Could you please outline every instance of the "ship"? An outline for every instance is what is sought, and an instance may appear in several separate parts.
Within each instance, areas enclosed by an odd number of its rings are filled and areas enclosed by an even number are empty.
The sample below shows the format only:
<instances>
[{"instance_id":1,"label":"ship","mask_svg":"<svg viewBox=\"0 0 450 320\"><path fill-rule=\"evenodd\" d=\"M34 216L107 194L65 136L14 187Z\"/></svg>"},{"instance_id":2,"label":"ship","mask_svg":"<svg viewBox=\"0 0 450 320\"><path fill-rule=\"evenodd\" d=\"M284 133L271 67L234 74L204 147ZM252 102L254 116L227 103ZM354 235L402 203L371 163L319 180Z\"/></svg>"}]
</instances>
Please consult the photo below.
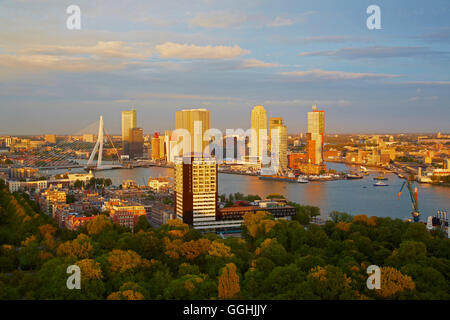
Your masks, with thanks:
<instances>
[{"instance_id":1,"label":"ship","mask_svg":"<svg viewBox=\"0 0 450 320\"><path fill-rule=\"evenodd\" d=\"M259 179L264 180L282 181L287 182L291 182L295 183L298 182L297 179L298 178L286 176L270 175L261 175L260 174Z\"/></svg>"},{"instance_id":2,"label":"ship","mask_svg":"<svg viewBox=\"0 0 450 320\"><path fill-rule=\"evenodd\" d=\"M347 179L362 179L363 177L363 176L356 173L350 173L346 175Z\"/></svg>"},{"instance_id":3,"label":"ship","mask_svg":"<svg viewBox=\"0 0 450 320\"><path fill-rule=\"evenodd\" d=\"M301 176L300 175L297 179L294 175L285 176L273 175L261 175L260 174L259 179L264 180L268 180L279 181L295 183L308 183L309 181L305 177Z\"/></svg>"},{"instance_id":4,"label":"ship","mask_svg":"<svg viewBox=\"0 0 450 320\"><path fill-rule=\"evenodd\" d=\"M376 183L373 185L377 187L382 186L387 186L389 185L383 182L380 181Z\"/></svg>"},{"instance_id":5,"label":"ship","mask_svg":"<svg viewBox=\"0 0 450 320\"><path fill-rule=\"evenodd\" d=\"M308 183L309 181L309 180L303 177L299 176L297 179L297 182L300 183Z\"/></svg>"},{"instance_id":6,"label":"ship","mask_svg":"<svg viewBox=\"0 0 450 320\"><path fill-rule=\"evenodd\" d=\"M429 216L427 222L427 229L429 230L436 229L440 229L446 234L449 239L450 237L449 230L448 226L449 226L447 211L442 210L438 210L434 217L433 216Z\"/></svg>"},{"instance_id":7,"label":"ship","mask_svg":"<svg viewBox=\"0 0 450 320\"><path fill-rule=\"evenodd\" d=\"M372 179L380 181L385 181L389 179L383 175L381 175L376 177L375 177Z\"/></svg>"}]
</instances>

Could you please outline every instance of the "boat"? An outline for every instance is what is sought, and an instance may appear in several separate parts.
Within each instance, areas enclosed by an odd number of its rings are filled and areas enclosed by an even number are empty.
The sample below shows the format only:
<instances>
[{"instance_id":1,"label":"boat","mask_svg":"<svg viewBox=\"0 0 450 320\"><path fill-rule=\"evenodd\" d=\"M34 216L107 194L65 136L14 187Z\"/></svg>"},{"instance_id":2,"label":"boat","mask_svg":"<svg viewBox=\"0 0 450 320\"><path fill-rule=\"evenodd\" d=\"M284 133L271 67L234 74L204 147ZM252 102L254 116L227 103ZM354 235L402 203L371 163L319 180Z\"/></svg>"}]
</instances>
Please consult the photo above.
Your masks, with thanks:
<instances>
[{"instance_id":1,"label":"boat","mask_svg":"<svg viewBox=\"0 0 450 320\"><path fill-rule=\"evenodd\" d=\"M272 175L260 175L258 178L262 180L272 180L276 181L293 182L297 182L297 178L293 177L284 176Z\"/></svg>"},{"instance_id":2,"label":"boat","mask_svg":"<svg viewBox=\"0 0 450 320\"><path fill-rule=\"evenodd\" d=\"M377 187L382 186L387 186L389 185L381 181L378 182L373 185Z\"/></svg>"},{"instance_id":3,"label":"boat","mask_svg":"<svg viewBox=\"0 0 450 320\"><path fill-rule=\"evenodd\" d=\"M309 181L308 180L304 178L299 176L297 179L297 182L300 183L308 183Z\"/></svg>"},{"instance_id":4,"label":"boat","mask_svg":"<svg viewBox=\"0 0 450 320\"><path fill-rule=\"evenodd\" d=\"M376 177L375 177L372 179L380 181L385 181L389 179L383 175L381 175Z\"/></svg>"},{"instance_id":5,"label":"boat","mask_svg":"<svg viewBox=\"0 0 450 320\"><path fill-rule=\"evenodd\" d=\"M348 174L347 175L347 179L362 179L363 177L364 176L354 173L350 173Z\"/></svg>"}]
</instances>

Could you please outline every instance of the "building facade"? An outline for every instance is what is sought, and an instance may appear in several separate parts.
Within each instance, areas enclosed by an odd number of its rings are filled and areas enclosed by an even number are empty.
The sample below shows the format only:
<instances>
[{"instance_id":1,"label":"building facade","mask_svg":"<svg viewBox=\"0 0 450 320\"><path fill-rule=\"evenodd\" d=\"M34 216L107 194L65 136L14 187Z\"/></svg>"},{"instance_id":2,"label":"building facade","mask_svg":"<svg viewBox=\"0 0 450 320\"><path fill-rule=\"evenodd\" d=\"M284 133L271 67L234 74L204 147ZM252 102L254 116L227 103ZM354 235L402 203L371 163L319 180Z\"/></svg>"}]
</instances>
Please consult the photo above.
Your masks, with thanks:
<instances>
[{"instance_id":1,"label":"building facade","mask_svg":"<svg viewBox=\"0 0 450 320\"><path fill-rule=\"evenodd\" d=\"M216 219L218 204L217 173L217 163L213 158L201 156L191 155L187 160L187 156L179 157L175 160L175 192L174 196L175 202L175 215L184 222L196 228L213 223Z\"/></svg>"},{"instance_id":2,"label":"building facade","mask_svg":"<svg viewBox=\"0 0 450 320\"><path fill-rule=\"evenodd\" d=\"M317 106L313 105L313 112L308 112L308 124L307 141L307 145L308 161L313 164L320 165L323 161L323 152L324 132L324 128L325 124L324 119L325 112L322 110L317 110Z\"/></svg>"},{"instance_id":3,"label":"building facade","mask_svg":"<svg viewBox=\"0 0 450 320\"><path fill-rule=\"evenodd\" d=\"M266 153L267 149L267 116L266 111L263 106L255 106L251 113L251 131L250 147L251 145L250 152L251 157L255 157L261 160Z\"/></svg>"},{"instance_id":4,"label":"building facade","mask_svg":"<svg viewBox=\"0 0 450 320\"><path fill-rule=\"evenodd\" d=\"M209 155L208 145L209 147L209 140L204 138L205 132L210 129L210 111L206 109L186 109L176 112L176 122L175 127L177 130L182 129L186 130L189 135L189 139L184 139L188 137L183 137L183 150L179 150L178 156L180 156L193 153L200 154L204 152Z\"/></svg>"},{"instance_id":5,"label":"building facade","mask_svg":"<svg viewBox=\"0 0 450 320\"><path fill-rule=\"evenodd\" d=\"M125 155L130 155L130 148L131 136L132 132L131 130L137 127L137 117L136 110L132 109L133 110L122 111L122 147L123 149L122 154Z\"/></svg>"}]
</instances>

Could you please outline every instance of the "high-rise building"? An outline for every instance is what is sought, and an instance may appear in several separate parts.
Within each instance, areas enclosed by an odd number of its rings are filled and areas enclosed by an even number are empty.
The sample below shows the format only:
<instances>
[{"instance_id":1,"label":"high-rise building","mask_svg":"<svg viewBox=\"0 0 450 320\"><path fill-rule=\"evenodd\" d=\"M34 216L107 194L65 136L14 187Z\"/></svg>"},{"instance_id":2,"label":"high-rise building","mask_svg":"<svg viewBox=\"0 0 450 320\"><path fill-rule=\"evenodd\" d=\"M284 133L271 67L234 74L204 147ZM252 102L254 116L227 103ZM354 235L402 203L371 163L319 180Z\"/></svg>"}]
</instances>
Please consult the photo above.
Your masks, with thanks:
<instances>
[{"instance_id":1,"label":"high-rise building","mask_svg":"<svg viewBox=\"0 0 450 320\"><path fill-rule=\"evenodd\" d=\"M250 142L251 148L251 156L256 157L260 160L262 160L264 154L267 149L267 116L266 111L263 106L255 106L251 113L251 128L252 130Z\"/></svg>"},{"instance_id":2,"label":"high-rise building","mask_svg":"<svg viewBox=\"0 0 450 320\"><path fill-rule=\"evenodd\" d=\"M195 228L206 228L215 223L218 207L217 168L217 164L214 158L206 156L191 154L190 156L186 155L183 157L177 157L175 161L175 213L178 219L182 219L184 223L191 225Z\"/></svg>"},{"instance_id":3,"label":"high-rise building","mask_svg":"<svg viewBox=\"0 0 450 320\"><path fill-rule=\"evenodd\" d=\"M174 151L177 144L177 140L171 130L166 130L165 133L164 138L165 158L168 163L174 163L175 157L175 151Z\"/></svg>"},{"instance_id":4,"label":"high-rise building","mask_svg":"<svg viewBox=\"0 0 450 320\"><path fill-rule=\"evenodd\" d=\"M133 128L130 130L129 145L129 153L130 159L137 158L142 158L143 156L143 143L144 145L143 136L143 129L141 128Z\"/></svg>"},{"instance_id":5,"label":"high-rise building","mask_svg":"<svg viewBox=\"0 0 450 320\"><path fill-rule=\"evenodd\" d=\"M270 133L271 141L270 139L272 165L275 172L285 172L287 169L287 129L283 122L282 118L270 118L269 122L270 124Z\"/></svg>"},{"instance_id":6,"label":"high-rise building","mask_svg":"<svg viewBox=\"0 0 450 320\"><path fill-rule=\"evenodd\" d=\"M312 112L308 112L308 120L307 143L307 147L308 161L312 164L322 164L323 160L323 153L324 131L324 124L325 126L324 118L325 112L322 110L317 110L317 106L315 104L312 108Z\"/></svg>"},{"instance_id":7,"label":"high-rise building","mask_svg":"<svg viewBox=\"0 0 450 320\"><path fill-rule=\"evenodd\" d=\"M179 150L178 155L182 156L184 154L198 153L202 153L206 150L208 151L204 153L209 154L209 150L205 149L209 146L209 141L203 140L205 131L210 130L210 111L206 109L184 109L186 110L176 111L176 120L175 129L185 129L190 135L190 150L185 150L189 148L189 145L184 140L183 146L183 150Z\"/></svg>"},{"instance_id":8,"label":"high-rise building","mask_svg":"<svg viewBox=\"0 0 450 320\"><path fill-rule=\"evenodd\" d=\"M45 137L45 141L51 144L56 144L56 135L52 134L46 134Z\"/></svg>"},{"instance_id":9,"label":"high-rise building","mask_svg":"<svg viewBox=\"0 0 450 320\"><path fill-rule=\"evenodd\" d=\"M132 110L122 111L122 147L123 149L122 154L125 155L129 155L131 159L132 157L131 153L130 155L130 150L131 134L132 134L131 130L137 127L137 118L136 111L137 110L133 109Z\"/></svg>"},{"instance_id":10,"label":"high-rise building","mask_svg":"<svg viewBox=\"0 0 450 320\"><path fill-rule=\"evenodd\" d=\"M83 142L94 143L95 139L94 134L83 134L82 140Z\"/></svg>"},{"instance_id":11,"label":"high-rise building","mask_svg":"<svg viewBox=\"0 0 450 320\"><path fill-rule=\"evenodd\" d=\"M151 140L151 159L154 160L160 160L165 158L165 151L164 146L165 140L164 142L165 137L160 135L157 131L155 133Z\"/></svg>"}]
</instances>

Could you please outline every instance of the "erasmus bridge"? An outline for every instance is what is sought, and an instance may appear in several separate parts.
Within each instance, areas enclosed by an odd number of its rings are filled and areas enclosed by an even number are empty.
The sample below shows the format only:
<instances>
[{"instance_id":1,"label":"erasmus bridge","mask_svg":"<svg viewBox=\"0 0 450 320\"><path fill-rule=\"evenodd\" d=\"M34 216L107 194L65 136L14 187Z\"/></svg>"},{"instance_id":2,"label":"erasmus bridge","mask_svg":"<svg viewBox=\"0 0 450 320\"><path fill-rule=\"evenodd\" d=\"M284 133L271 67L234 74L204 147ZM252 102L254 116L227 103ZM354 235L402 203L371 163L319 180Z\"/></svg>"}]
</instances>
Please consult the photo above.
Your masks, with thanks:
<instances>
[{"instance_id":1,"label":"erasmus bridge","mask_svg":"<svg viewBox=\"0 0 450 320\"><path fill-rule=\"evenodd\" d=\"M119 168L123 167L120 162L120 158L118 153L111 138L106 132L103 121L103 116L100 116L99 124L98 137L96 143L85 168L87 170L105 170ZM103 145L105 138L105 134L109 140L118 158L119 164L102 164L103 152ZM98 157L97 162L98 163L94 164L94 158L98 151Z\"/></svg>"},{"instance_id":2,"label":"erasmus bridge","mask_svg":"<svg viewBox=\"0 0 450 320\"><path fill-rule=\"evenodd\" d=\"M41 145L25 153L17 153L14 157L17 161L17 165L21 167L34 167L42 170L79 168L83 168L88 171L93 170L104 170L122 168L123 165L116 147L111 137L107 132L104 126L103 118L101 115L98 121L95 122L75 133L63 136L57 136L56 142L50 145L46 144ZM95 136L96 141L94 146Z\"/></svg>"}]
</instances>

